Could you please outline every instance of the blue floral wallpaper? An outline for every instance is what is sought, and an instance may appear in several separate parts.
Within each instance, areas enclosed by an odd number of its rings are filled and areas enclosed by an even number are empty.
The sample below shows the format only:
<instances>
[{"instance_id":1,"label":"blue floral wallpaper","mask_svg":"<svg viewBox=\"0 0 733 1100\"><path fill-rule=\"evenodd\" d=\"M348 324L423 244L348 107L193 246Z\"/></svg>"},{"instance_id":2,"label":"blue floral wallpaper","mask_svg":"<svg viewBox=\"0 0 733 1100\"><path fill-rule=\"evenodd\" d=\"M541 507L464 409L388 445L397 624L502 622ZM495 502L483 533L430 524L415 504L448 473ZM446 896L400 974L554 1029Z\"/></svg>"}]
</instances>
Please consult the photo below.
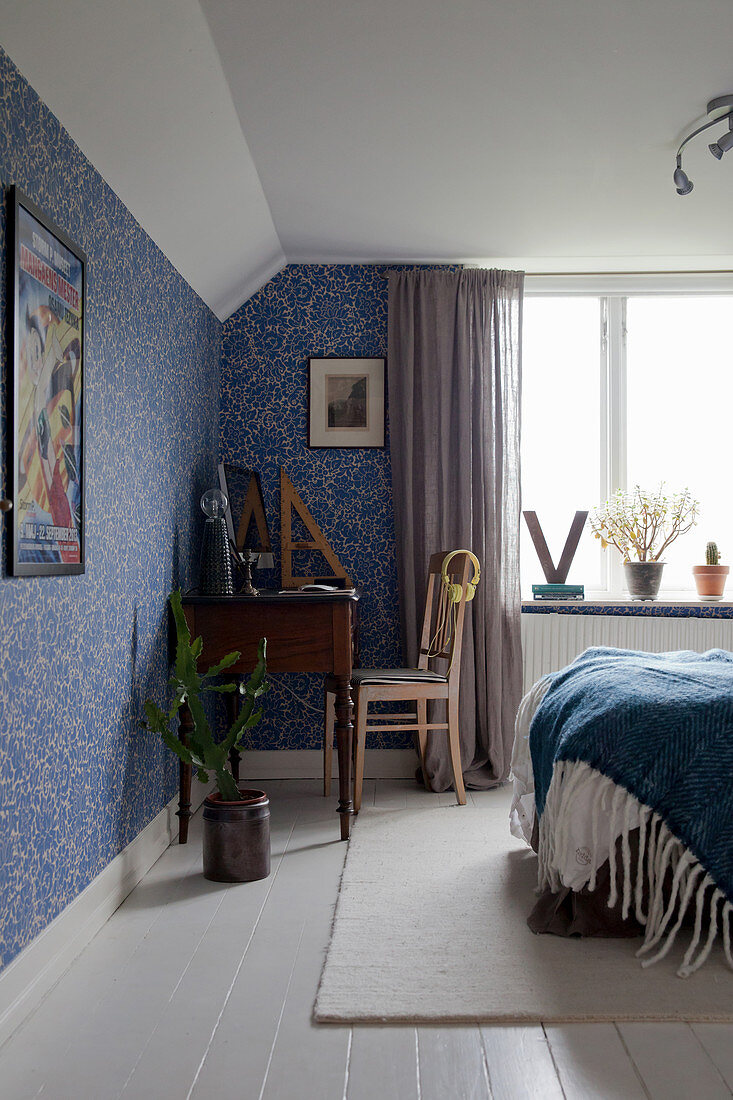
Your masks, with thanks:
<instances>
[{"instance_id":1,"label":"blue floral wallpaper","mask_svg":"<svg viewBox=\"0 0 733 1100\"><path fill-rule=\"evenodd\" d=\"M309 356L385 356L387 343L387 283L384 267L353 265L290 265L276 276L224 324L221 378L221 447L223 460L259 470L277 570L257 574L264 587L279 586L280 501L279 496L279 466L284 467L347 572L364 591L360 611L361 663L366 667L387 667L400 663L399 625L389 449L307 449L307 361ZM277 677L266 708L266 718L253 732L254 748L318 748L322 743L322 681L318 676ZM409 744L409 734L382 740L375 734L369 746L397 748ZM312 562L315 572L329 570L320 556Z\"/></svg>"},{"instance_id":2,"label":"blue floral wallpaper","mask_svg":"<svg viewBox=\"0 0 733 1100\"><path fill-rule=\"evenodd\" d=\"M221 325L159 251L4 54L0 51L0 184L19 184L89 255L86 352L87 570L81 577L18 578L0 576L0 896L0 965L6 963L53 919L156 814L176 792L177 768L173 758L155 739L137 728L143 698L152 693L163 699L167 677L165 599L173 582L191 585L195 571L201 517L197 497L214 480L217 451ZM6 201L0 214L2 370L2 450L5 455L8 353L5 341Z\"/></svg>"}]
</instances>

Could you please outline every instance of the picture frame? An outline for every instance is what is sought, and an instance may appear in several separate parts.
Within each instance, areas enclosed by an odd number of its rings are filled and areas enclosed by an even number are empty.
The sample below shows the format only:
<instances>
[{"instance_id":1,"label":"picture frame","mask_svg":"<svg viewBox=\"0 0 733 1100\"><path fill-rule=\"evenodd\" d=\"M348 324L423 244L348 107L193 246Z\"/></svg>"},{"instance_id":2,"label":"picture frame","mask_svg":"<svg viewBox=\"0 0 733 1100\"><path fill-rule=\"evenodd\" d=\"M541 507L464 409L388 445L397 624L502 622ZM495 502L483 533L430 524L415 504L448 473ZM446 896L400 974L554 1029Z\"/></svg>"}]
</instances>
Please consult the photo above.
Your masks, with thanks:
<instances>
[{"instance_id":1,"label":"picture frame","mask_svg":"<svg viewBox=\"0 0 733 1100\"><path fill-rule=\"evenodd\" d=\"M308 362L308 448L353 448L357 447L380 448L385 447L385 357L309 357Z\"/></svg>"},{"instance_id":2,"label":"picture frame","mask_svg":"<svg viewBox=\"0 0 733 1100\"><path fill-rule=\"evenodd\" d=\"M8 467L12 475L12 536L8 540L9 572L15 576L84 574L86 557L85 528L85 408L84 395L87 258L83 250L16 186L9 193L9 233L8 324L9 456Z\"/></svg>"}]
</instances>

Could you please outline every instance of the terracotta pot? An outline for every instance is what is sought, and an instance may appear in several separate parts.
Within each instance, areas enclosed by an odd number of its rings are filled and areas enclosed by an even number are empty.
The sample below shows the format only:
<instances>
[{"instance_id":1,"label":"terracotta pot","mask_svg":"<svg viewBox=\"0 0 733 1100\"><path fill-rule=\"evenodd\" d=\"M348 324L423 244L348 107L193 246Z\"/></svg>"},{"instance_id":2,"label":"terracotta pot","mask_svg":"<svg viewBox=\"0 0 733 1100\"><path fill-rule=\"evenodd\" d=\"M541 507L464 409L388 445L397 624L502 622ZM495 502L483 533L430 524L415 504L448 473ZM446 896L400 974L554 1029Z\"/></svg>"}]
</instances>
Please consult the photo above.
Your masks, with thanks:
<instances>
[{"instance_id":1,"label":"terracotta pot","mask_svg":"<svg viewBox=\"0 0 733 1100\"><path fill-rule=\"evenodd\" d=\"M266 878L270 872L270 818L269 801L265 792L260 790L240 788L241 801L223 801L218 791L205 798L203 814L203 874L208 879L221 882L245 882Z\"/></svg>"},{"instance_id":2,"label":"terracotta pot","mask_svg":"<svg viewBox=\"0 0 733 1100\"><path fill-rule=\"evenodd\" d=\"M624 567L625 577L630 596L633 600L652 601L656 599L660 585L664 566L664 562L625 562Z\"/></svg>"},{"instance_id":3,"label":"terracotta pot","mask_svg":"<svg viewBox=\"0 0 733 1100\"><path fill-rule=\"evenodd\" d=\"M696 586L699 599L705 602L714 602L722 599L730 567L721 565L694 565L692 571Z\"/></svg>"}]
</instances>

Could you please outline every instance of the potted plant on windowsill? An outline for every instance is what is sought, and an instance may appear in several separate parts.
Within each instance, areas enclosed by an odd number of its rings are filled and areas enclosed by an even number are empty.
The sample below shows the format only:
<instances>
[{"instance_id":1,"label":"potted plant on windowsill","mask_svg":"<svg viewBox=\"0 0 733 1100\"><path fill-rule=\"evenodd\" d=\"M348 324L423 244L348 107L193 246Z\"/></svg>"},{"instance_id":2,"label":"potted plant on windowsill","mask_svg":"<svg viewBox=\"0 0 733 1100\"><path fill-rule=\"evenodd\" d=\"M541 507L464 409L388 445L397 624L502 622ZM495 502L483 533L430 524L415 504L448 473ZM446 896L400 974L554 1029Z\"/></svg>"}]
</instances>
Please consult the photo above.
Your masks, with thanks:
<instances>
[{"instance_id":1,"label":"potted plant on windowsill","mask_svg":"<svg viewBox=\"0 0 733 1100\"><path fill-rule=\"evenodd\" d=\"M716 542L707 542L706 547L706 564L693 566L692 570L699 599L704 602L718 602L723 596L726 582L729 572L729 566L721 565L718 548Z\"/></svg>"},{"instance_id":2,"label":"potted plant on windowsill","mask_svg":"<svg viewBox=\"0 0 733 1100\"><path fill-rule=\"evenodd\" d=\"M657 598L664 564L661 556L677 538L691 530L697 521L698 503L686 488L682 492L666 495L663 483L655 492L647 492L636 485L630 493L620 489L590 516L590 523L595 537L600 539L603 548L613 545L622 555L627 586L632 600L653 600Z\"/></svg>"},{"instance_id":3,"label":"potted plant on windowsill","mask_svg":"<svg viewBox=\"0 0 733 1100\"><path fill-rule=\"evenodd\" d=\"M260 639L257 664L247 683L217 682L217 678L240 659L239 651L231 652L204 674L199 674L197 664L203 647L200 636L192 642L182 606L181 593L177 589L168 596L176 628L177 642L174 674L168 684L174 689L173 703L168 711L163 710L152 700L144 703L146 720L141 723L143 727L159 734L167 746L184 762L196 768L200 781L209 782L209 772L215 773L218 789L205 799L203 817L203 856L204 876L215 881L239 882L265 878L270 872L269 801L265 792L238 786L230 769L230 754L243 748L246 735L260 720L263 708L254 709L255 703L270 689L266 677L266 639ZM241 698L239 712L230 729L219 742L215 740L204 706L205 693L230 693L239 691ZM175 720L183 704L189 707L193 725L188 742L182 741Z\"/></svg>"}]
</instances>

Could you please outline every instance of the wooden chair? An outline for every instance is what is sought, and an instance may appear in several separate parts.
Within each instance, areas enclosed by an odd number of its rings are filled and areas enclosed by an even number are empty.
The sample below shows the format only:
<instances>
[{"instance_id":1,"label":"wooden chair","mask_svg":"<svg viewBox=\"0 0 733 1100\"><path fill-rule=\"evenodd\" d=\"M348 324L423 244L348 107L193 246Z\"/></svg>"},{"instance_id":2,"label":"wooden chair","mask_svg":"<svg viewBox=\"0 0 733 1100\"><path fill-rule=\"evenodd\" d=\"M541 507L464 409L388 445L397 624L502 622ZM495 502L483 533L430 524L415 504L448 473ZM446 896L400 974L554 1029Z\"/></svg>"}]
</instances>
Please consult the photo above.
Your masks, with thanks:
<instances>
[{"instance_id":1,"label":"wooden chair","mask_svg":"<svg viewBox=\"0 0 733 1100\"><path fill-rule=\"evenodd\" d=\"M433 730L447 730L455 790L459 805L466 804L460 752L458 716L459 706L459 682L465 609L473 567L467 553L459 552L450 561L448 571L451 581L461 586L461 596L457 603L451 605L448 591L440 576L446 553L431 555L425 610L423 620L417 669L354 669L351 682L354 704L354 772L355 776L354 811L359 812L362 795L366 733L417 731L425 788L430 791L425 765L428 733ZM324 797L330 795L335 716L335 682L328 676L325 687L324 758ZM369 704L383 701L416 703L416 713L368 713ZM446 701L448 723L427 723L428 700ZM434 661L442 662L445 671L439 672L429 668ZM378 720L382 725L367 724Z\"/></svg>"}]
</instances>

